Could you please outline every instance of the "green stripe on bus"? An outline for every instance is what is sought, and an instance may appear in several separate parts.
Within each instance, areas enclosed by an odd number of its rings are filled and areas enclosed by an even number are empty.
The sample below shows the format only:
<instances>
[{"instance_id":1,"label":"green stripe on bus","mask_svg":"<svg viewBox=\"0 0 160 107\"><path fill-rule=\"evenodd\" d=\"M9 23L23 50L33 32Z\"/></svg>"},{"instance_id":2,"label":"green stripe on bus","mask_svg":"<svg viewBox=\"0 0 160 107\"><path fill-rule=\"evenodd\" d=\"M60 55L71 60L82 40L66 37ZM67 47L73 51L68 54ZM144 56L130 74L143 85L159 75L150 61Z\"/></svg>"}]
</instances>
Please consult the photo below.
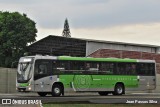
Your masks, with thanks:
<instances>
[{"instance_id":1,"label":"green stripe on bus","mask_svg":"<svg viewBox=\"0 0 160 107\"><path fill-rule=\"evenodd\" d=\"M85 57L74 57L64 56L60 56L59 55L58 60L66 60L79 61L104 61L108 62L106 61L111 62L109 61L116 62L137 62L137 60L135 59L127 59L113 58L99 58Z\"/></svg>"}]
</instances>

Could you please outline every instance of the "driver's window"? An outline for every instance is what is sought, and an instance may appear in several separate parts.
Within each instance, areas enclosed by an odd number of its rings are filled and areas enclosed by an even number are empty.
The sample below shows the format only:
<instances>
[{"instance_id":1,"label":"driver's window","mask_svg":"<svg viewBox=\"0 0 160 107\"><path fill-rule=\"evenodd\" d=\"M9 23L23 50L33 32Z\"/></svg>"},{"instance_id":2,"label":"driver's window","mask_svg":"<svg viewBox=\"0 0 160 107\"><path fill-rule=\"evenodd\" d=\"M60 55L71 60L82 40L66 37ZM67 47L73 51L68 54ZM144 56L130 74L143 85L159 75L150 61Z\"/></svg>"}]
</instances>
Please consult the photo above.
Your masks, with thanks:
<instances>
[{"instance_id":1,"label":"driver's window","mask_svg":"<svg viewBox=\"0 0 160 107\"><path fill-rule=\"evenodd\" d=\"M51 75L52 70L50 69L52 69L51 60L36 60L35 64L35 68L34 79L38 79L46 76Z\"/></svg>"},{"instance_id":2,"label":"driver's window","mask_svg":"<svg viewBox=\"0 0 160 107\"><path fill-rule=\"evenodd\" d=\"M38 74L46 74L47 72L47 65L42 63L42 65L41 63L38 67Z\"/></svg>"}]
</instances>

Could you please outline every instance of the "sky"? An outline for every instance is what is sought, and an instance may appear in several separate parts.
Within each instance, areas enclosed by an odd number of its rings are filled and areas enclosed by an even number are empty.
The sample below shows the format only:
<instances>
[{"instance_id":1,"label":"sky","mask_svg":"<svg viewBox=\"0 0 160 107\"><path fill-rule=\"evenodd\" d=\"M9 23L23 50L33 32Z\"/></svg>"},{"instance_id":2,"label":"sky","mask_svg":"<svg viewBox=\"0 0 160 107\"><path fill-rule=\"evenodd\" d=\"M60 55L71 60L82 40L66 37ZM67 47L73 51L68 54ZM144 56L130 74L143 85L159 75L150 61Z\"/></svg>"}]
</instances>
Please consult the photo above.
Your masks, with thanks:
<instances>
[{"instance_id":1,"label":"sky","mask_svg":"<svg viewBox=\"0 0 160 107\"><path fill-rule=\"evenodd\" d=\"M21 14L25 13L31 19L36 22L36 27L38 31L36 40L39 40L49 35L56 35L61 36L62 34L65 19L67 18L69 23L71 33L71 37L78 38L82 38L99 40L112 41L143 44L156 45L160 46L160 0L0 0L0 11L8 11L13 12L17 11L21 13Z\"/></svg>"}]
</instances>

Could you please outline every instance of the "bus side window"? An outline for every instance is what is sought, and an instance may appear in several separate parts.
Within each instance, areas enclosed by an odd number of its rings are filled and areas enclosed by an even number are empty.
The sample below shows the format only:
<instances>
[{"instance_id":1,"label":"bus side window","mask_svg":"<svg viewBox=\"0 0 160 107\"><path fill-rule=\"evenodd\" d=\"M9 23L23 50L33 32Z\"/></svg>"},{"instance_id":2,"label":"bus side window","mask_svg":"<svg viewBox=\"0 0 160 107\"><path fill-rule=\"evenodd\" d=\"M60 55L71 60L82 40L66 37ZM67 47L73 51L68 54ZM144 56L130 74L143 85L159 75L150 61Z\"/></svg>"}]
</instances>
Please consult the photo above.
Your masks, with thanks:
<instances>
[{"instance_id":1,"label":"bus side window","mask_svg":"<svg viewBox=\"0 0 160 107\"><path fill-rule=\"evenodd\" d=\"M65 64L65 68L66 72L70 70L71 69L70 65L70 61L66 61Z\"/></svg>"},{"instance_id":2,"label":"bus side window","mask_svg":"<svg viewBox=\"0 0 160 107\"><path fill-rule=\"evenodd\" d=\"M125 73L125 75L135 75L136 73L136 64L134 63L126 63L125 68L126 68Z\"/></svg>"},{"instance_id":3,"label":"bus side window","mask_svg":"<svg viewBox=\"0 0 160 107\"><path fill-rule=\"evenodd\" d=\"M107 62L108 63L103 62L101 63L99 69L100 67L99 73L102 74L113 74L115 67L115 63L111 63Z\"/></svg>"},{"instance_id":4,"label":"bus side window","mask_svg":"<svg viewBox=\"0 0 160 107\"><path fill-rule=\"evenodd\" d=\"M44 64L40 64L42 65L39 65L38 69L38 73L41 74L46 74L47 72L47 66Z\"/></svg>"},{"instance_id":5,"label":"bus side window","mask_svg":"<svg viewBox=\"0 0 160 107\"><path fill-rule=\"evenodd\" d=\"M147 63L146 66L147 66L146 69L146 75L151 76L153 76L155 73L155 65L152 63Z\"/></svg>"},{"instance_id":6,"label":"bus side window","mask_svg":"<svg viewBox=\"0 0 160 107\"><path fill-rule=\"evenodd\" d=\"M126 71L126 70L125 67L126 69L125 65L127 64L123 63L117 63L117 74L120 75L124 75Z\"/></svg>"},{"instance_id":7,"label":"bus side window","mask_svg":"<svg viewBox=\"0 0 160 107\"><path fill-rule=\"evenodd\" d=\"M35 74L49 74L51 71L51 64L49 60L37 60L35 66L35 72L36 70Z\"/></svg>"},{"instance_id":8,"label":"bus side window","mask_svg":"<svg viewBox=\"0 0 160 107\"><path fill-rule=\"evenodd\" d=\"M70 66L70 71L73 75L73 73L76 74L81 74L85 71L84 62L80 61L71 61Z\"/></svg>"},{"instance_id":9,"label":"bus side window","mask_svg":"<svg viewBox=\"0 0 160 107\"><path fill-rule=\"evenodd\" d=\"M131 75L135 75L136 73L136 64L131 64L131 68L130 73Z\"/></svg>"},{"instance_id":10,"label":"bus side window","mask_svg":"<svg viewBox=\"0 0 160 107\"><path fill-rule=\"evenodd\" d=\"M97 62L86 62L85 65L85 73L90 74L98 74L99 68L99 63Z\"/></svg>"},{"instance_id":11,"label":"bus side window","mask_svg":"<svg viewBox=\"0 0 160 107\"><path fill-rule=\"evenodd\" d=\"M52 67L53 65L52 70L53 68L53 74L57 74L59 70L57 68L59 64L57 64L58 62L57 61L53 61Z\"/></svg>"},{"instance_id":12,"label":"bus side window","mask_svg":"<svg viewBox=\"0 0 160 107\"><path fill-rule=\"evenodd\" d=\"M137 70L137 75L143 75L144 74L142 69L143 65L140 63L137 64L137 68L136 72Z\"/></svg>"},{"instance_id":13,"label":"bus side window","mask_svg":"<svg viewBox=\"0 0 160 107\"><path fill-rule=\"evenodd\" d=\"M126 63L125 70L126 72L124 73L128 75L131 74L131 64L129 62L127 65Z\"/></svg>"},{"instance_id":14,"label":"bus side window","mask_svg":"<svg viewBox=\"0 0 160 107\"><path fill-rule=\"evenodd\" d=\"M114 65L115 67L114 63L108 63L107 69L108 69L107 75L108 74L113 74L114 70Z\"/></svg>"},{"instance_id":15,"label":"bus side window","mask_svg":"<svg viewBox=\"0 0 160 107\"><path fill-rule=\"evenodd\" d=\"M145 75L149 75L149 64L144 64L144 69Z\"/></svg>"},{"instance_id":16,"label":"bus side window","mask_svg":"<svg viewBox=\"0 0 160 107\"><path fill-rule=\"evenodd\" d=\"M49 75L53 72L52 71L51 67L52 69L51 60L44 60L46 59L42 60L43 59L39 60L36 60L35 65L35 73L34 78L35 80Z\"/></svg>"},{"instance_id":17,"label":"bus side window","mask_svg":"<svg viewBox=\"0 0 160 107\"><path fill-rule=\"evenodd\" d=\"M53 61L53 70L54 74L64 74L65 72L65 63L67 62L63 61Z\"/></svg>"},{"instance_id":18,"label":"bus side window","mask_svg":"<svg viewBox=\"0 0 160 107\"><path fill-rule=\"evenodd\" d=\"M150 72L149 68L149 64L147 63L142 63L138 64L138 70L137 68L138 73L137 71L138 75L144 75L145 76L150 75L151 70Z\"/></svg>"},{"instance_id":19,"label":"bus side window","mask_svg":"<svg viewBox=\"0 0 160 107\"><path fill-rule=\"evenodd\" d=\"M85 63L85 70L90 70L90 63Z\"/></svg>"},{"instance_id":20,"label":"bus side window","mask_svg":"<svg viewBox=\"0 0 160 107\"><path fill-rule=\"evenodd\" d=\"M155 64L153 63L152 62L149 66L150 75L152 76L155 75Z\"/></svg>"}]
</instances>

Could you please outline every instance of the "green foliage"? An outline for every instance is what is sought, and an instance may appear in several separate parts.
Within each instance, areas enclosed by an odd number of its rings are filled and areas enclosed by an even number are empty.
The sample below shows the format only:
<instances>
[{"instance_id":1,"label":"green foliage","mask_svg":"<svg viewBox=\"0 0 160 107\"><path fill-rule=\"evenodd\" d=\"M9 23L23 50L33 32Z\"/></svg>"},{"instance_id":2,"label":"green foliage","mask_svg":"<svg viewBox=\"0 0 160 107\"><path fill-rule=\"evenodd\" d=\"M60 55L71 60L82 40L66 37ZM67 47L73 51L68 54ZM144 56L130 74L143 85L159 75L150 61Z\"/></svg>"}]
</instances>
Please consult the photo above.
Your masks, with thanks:
<instances>
[{"instance_id":1,"label":"green foliage","mask_svg":"<svg viewBox=\"0 0 160 107\"><path fill-rule=\"evenodd\" d=\"M21 56L25 53L27 49L27 45L30 43L34 42L37 39L35 39L37 31L36 26L35 28L36 23L29 18L28 18L26 14L21 14L17 12L11 12L13 13L7 12L1 12L0 10L0 67L11 67L14 62L18 61Z\"/></svg>"}]
</instances>

